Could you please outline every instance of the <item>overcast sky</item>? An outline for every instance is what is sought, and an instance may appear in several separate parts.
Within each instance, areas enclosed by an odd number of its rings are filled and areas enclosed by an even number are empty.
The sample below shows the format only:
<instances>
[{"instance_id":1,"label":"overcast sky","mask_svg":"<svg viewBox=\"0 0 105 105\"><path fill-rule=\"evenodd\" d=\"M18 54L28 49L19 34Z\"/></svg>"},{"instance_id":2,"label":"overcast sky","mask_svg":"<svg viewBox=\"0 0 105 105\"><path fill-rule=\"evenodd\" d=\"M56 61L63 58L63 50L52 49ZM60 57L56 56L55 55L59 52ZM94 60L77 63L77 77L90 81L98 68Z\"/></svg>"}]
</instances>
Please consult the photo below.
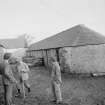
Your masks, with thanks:
<instances>
[{"instance_id":1,"label":"overcast sky","mask_svg":"<svg viewBox=\"0 0 105 105\"><path fill-rule=\"evenodd\" d=\"M0 0L0 38L5 38L18 36L26 33L30 35L35 36L36 40L39 40L55 34L62 31L63 30L70 28L75 25L80 24L84 24L90 28L105 35L105 0Z\"/></svg>"}]
</instances>

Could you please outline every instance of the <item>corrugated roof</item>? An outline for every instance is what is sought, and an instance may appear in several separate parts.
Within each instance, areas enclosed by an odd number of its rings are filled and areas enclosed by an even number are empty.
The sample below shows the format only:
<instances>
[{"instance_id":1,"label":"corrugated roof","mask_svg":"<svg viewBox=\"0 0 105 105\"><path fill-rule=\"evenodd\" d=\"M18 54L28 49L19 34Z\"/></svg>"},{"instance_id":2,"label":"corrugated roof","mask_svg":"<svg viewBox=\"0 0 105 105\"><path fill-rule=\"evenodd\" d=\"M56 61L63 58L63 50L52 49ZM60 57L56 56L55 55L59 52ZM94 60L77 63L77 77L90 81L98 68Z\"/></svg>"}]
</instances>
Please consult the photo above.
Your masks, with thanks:
<instances>
[{"instance_id":1,"label":"corrugated roof","mask_svg":"<svg viewBox=\"0 0 105 105\"><path fill-rule=\"evenodd\" d=\"M45 39L41 41L40 41L37 43L32 44L29 48L29 50L35 50L46 49L55 48L69 46L79 46L84 45L99 44L104 44L105 42L105 37L102 35L94 31L83 25L78 25L76 26L75 26L69 29L59 33L51 37Z\"/></svg>"},{"instance_id":2,"label":"corrugated roof","mask_svg":"<svg viewBox=\"0 0 105 105\"><path fill-rule=\"evenodd\" d=\"M24 37L23 36L19 36L21 37L10 39L0 39L0 44L1 44L6 48L10 49L19 48L24 48L24 42L25 44L24 40Z\"/></svg>"}]
</instances>

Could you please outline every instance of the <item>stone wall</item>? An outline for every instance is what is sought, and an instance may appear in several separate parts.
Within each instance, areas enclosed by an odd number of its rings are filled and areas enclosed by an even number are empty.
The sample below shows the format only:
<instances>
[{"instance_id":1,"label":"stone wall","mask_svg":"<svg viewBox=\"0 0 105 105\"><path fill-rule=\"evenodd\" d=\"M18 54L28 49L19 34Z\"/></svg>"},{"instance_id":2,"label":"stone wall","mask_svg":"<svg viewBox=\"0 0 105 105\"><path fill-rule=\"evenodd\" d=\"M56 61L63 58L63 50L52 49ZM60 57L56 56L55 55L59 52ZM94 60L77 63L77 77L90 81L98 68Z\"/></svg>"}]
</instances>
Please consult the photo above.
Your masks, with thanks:
<instances>
[{"instance_id":1,"label":"stone wall","mask_svg":"<svg viewBox=\"0 0 105 105\"><path fill-rule=\"evenodd\" d=\"M105 45L103 44L101 45L91 45L76 47L69 47L61 48L59 51L59 55L61 67L61 69L67 72L85 73L89 73L94 72L92 73L96 72L94 73L99 72L105 72Z\"/></svg>"},{"instance_id":2,"label":"stone wall","mask_svg":"<svg viewBox=\"0 0 105 105\"><path fill-rule=\"evenodd\" d=\"M5 50L4 52L5 49L2 47L0 47L0 63L3 62L3 58L4 54Z\"/></svg>"},{"instance_id":3,"label":"stone wall","mask_svg":"<svg viewBox=\"0 0 105 105\"><path fill-rule=\"evenodd\" d=\"M80 73L90 73L105 72L105 44L100 44L102 45L90 45L82 46L72 47L68 47L60 48L59 51L59 61L61 68L61 70L65 72ZM48 49L46 50L34 51L32 55L37 58L42 57L40 58L44 58L44 63L46 67L49 67L50 66L49 59L51 57L53 57L57 59L57 54L56 49Z\"/></svg>"}]
</instances>

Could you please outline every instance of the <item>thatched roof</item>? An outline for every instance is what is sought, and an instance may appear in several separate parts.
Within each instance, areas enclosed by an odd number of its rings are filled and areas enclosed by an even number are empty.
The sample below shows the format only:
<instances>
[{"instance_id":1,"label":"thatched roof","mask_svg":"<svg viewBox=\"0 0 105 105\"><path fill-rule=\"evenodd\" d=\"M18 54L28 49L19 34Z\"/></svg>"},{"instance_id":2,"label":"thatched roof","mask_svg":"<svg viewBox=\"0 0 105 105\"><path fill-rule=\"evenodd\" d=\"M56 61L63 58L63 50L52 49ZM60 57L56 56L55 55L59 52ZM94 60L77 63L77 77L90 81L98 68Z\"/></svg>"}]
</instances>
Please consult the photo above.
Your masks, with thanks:
<instances>
[{"instance_id":1,"label":"thatched roof","mask_svg":"<svg viewBox=\"0 0 105 105\"><path fill-rule=\"evenodd\" d=\"M88 45L103 44L105 43L105 37L99 33L96 32L83 25L79 25L75 26L69 29L59 33L51 37L45 39L41 41L40 41L37 43L32 44L29 48L29 50L35 50L46 49L55 48L62 47L73 46L71 47L75 46Z\"/></svg>"}]
</instances>

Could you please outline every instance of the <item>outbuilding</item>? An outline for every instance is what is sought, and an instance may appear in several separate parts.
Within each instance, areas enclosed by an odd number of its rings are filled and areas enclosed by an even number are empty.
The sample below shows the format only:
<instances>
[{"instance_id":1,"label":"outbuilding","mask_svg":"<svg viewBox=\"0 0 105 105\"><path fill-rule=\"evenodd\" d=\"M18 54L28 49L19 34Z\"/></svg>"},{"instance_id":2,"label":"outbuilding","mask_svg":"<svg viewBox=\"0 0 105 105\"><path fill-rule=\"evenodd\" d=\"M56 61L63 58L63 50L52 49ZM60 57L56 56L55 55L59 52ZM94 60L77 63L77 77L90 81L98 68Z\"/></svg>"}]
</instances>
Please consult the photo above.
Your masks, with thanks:
<instances>
[{"instance_id":1,"label":"outbuilding","mask_svg":"<svg viewBox=\"0 0 105 105\"><path fill-rule=\"evenodd\" d=\"M44 63L47 67L50 65L49 60L50 57L54 57L59 61L61 68L61 70L65 72L82 73L90 73L105 72L105 37L99 33L95 32L95 31L90 29L84 25L77 25L73 27L48 38L38 42L39 43L35 43L30 46L27 52L27 56L30 57L38 58L42 58L44 59Z\"/></svg>"},{"instance_id":2,"label":"outbuilding","mask_svg":"<svg viewBox=\"0 0 105 105\"><path fill-rule=\"evenodd\" d=\"M1 43L0 45L0 63L4 62L3 61L3 58L5 50L5 48Z\"/></svg>"}]
</instances>

